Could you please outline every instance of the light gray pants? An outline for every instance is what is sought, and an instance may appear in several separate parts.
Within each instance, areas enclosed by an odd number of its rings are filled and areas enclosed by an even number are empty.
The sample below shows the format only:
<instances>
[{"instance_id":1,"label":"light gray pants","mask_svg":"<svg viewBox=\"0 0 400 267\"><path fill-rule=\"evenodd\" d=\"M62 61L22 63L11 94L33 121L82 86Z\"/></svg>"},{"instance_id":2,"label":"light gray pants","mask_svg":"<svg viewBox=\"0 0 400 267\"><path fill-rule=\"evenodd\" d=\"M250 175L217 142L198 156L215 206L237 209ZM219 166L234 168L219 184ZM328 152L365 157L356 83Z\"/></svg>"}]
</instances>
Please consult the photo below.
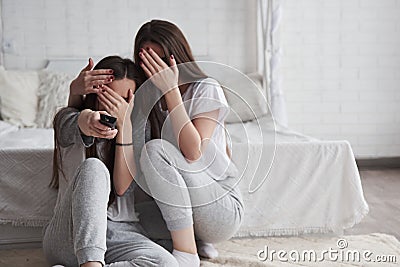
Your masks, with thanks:
<instances>
[{"instance_id":1,"label":"light gray pants","mask_svg":"<svg viewBox=\"0 0 400 267\"><path fill-rule=\"evenodd\" d=\"M155 139L146 143L141 153L140 164L143 176L138 178L138 184L156 201L137 203L136 206L141 224L146 231L149 237L155 240L170 238L169 231L179 230L194 225L196 238L205 242L215 243L229 239L235 234L241 224L243 212L243 203L238 186L234 186L237 181L233 176L221 181L216 181L206 171L193 171L195 165L188 162L177 148L167 141L159 139Z\"/></svg>"},{"instance_id":2,"label":"light gray pants","mask_svg":"<svg viewBox=\"0 0 400 267\"><path fill-rule=\"evenodd\" d=\"M108 170L100 160L93 158L89 158L82 163L73 181L70 182L61 202L51 220L44 230L43 246L44 254L51 265L58 264L74 267L89 261L98 261L113 267L138 266L178 266L176 260L169 252L146 237L138 223L130 223L114 222L107 220L107 205L110 189L110 178Z\"/></svg>"}]
</instances>

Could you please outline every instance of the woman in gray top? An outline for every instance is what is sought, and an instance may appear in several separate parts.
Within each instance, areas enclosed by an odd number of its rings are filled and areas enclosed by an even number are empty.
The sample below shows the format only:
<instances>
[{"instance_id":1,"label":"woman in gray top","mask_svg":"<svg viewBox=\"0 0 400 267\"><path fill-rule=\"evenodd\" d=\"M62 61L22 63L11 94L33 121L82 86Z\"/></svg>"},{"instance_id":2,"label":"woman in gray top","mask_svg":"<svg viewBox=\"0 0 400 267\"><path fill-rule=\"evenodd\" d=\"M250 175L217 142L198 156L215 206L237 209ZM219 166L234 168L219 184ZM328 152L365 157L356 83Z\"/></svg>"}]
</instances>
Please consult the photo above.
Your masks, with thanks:
<instances>
[{"instance_id":1,"label":"woman in gray top","mask_svg":"<svg viewBox=\"0 0 400 267\"><path fill-rule=\"evenodd\" d=\"M80 108L65 108L58 112L54 120L55 142L53 179L51 185L59 190L53 217L44 230L43 249L49 263L67 266L178 266L177 261L169 252L146 237L134 210L134 185L133 181L136 171L132 141L132 125L130 116L133 108L134 93L141 80L135 64L129 59L123 59L117 56L103 58L92 70L93 63L91 59L88 65L71 85L69 104ZM107 114L116 118L115 128L100 123L100 114ZM98 79L85 79L92 76L93 72Z\"/></svg>"}]
</instances>

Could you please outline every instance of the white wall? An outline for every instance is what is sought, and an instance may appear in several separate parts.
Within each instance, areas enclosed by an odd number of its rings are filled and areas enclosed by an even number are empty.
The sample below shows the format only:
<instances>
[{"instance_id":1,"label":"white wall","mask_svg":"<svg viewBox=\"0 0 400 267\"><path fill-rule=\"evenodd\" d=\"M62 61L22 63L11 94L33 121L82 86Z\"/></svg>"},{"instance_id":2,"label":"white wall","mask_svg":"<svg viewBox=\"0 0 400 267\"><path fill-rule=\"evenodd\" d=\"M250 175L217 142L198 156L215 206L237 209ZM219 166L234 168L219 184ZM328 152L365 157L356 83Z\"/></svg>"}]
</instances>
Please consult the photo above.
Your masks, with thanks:
<instances>
[{"instance_id":1,"label":"white wall","mask_svg":"<svg viewBox=\"0 0 400 267\"><path fill-rule=\"evenodd\" d=\"M283 20L281 26L281 43L284 54L282 60L283 89L287 103L289 124L294 129L322 139L349 139L357 158L400 156L400 0L283 0Z\"/></svg>"},{"instance_id":2,"label":"white wall","mask_svg":"<svg viewBox=\"0 0 400 267\"><path fill-rule=\"evenodd\" d=\"M30 69L38 69L44 67L48 58L71 57L85 58L89 56L98 57L114 53L122 55L131 56L134 36L141 25L151 19L156 18L167 19L175 23L182 29L189 41L196 56L204 56L208 59L227 64L246 72L251 72L256 70L256 34L254 30L256 23L256 0L245 1L211 0L194 1L190 0L98 0L94 1L86 0L2 0L2 12L4 32L3 36L4 40L11 42L14 48L3 55L5 68Z\"/></svg>"}]
</instances>

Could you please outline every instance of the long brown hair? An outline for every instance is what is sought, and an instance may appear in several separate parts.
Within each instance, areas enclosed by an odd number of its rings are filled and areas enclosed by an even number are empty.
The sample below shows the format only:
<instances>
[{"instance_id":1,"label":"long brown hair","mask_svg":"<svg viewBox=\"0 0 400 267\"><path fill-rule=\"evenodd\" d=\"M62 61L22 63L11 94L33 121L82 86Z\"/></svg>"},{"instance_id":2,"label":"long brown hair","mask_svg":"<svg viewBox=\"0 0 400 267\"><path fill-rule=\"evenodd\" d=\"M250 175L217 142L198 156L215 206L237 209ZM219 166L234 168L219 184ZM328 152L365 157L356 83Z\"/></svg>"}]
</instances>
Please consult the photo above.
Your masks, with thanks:
<instances>
[{"instance_id":1,"label":"long brown hair","mask_svg":"<svg viewBox=\"0 0 400 267\"><path fill-rule=\"evenodd\" d=\"M151 42L160 45L163 50L164 54L168 59L170 55L173 55L177 64L191 62L190 64L186 64L180 68L179 75L179 79L181 84L189 83L201 79L206 78L207 76L196 63L191 50L190 46L181 30L174 24L170 22L162 20L152 20L142 25L136 35L134 46L134 58L136 63L140 63L139 53L145 42ZM152 139L160 138L161 134L160 126L162 125L163 115L162 115L157 103L152 109L149 116L149 120L151 127L151 131Z\"/></svg>"},{"instance_id":2,"label":"long brown hair","mask_svg":"<svg viewBox=\"0 0 400 267\"><path fill-rule=\"evenodd\" d=\"M93 69L112 69L113 71L114 80L120 80L126 78L135 81L137 89L142 82L143 79L138 68L131 59L124 59L118 56L108 56L99 61ZM115 150L115 139L107 140L102 140L104 143L101 150L96 149L99 139L95 138L94 144L86 149L86 158L94 157L100 159L106 166L110 173L111 185L111 190L109 198L109 205L113 202L115 198L113 179L113 174ZM59 185L59 176L60 172L66 179L62 165L62 160L59 145L58 143L60 127L59 122L59 117L69 108L67 107L60 110L56 115L53 121L54 135L53 171L50 187L58 189ZM87 94L83 101L83 105L78 109L80 110L87 109L98 110L97 94Z\"/></svg>"}]
</instances>

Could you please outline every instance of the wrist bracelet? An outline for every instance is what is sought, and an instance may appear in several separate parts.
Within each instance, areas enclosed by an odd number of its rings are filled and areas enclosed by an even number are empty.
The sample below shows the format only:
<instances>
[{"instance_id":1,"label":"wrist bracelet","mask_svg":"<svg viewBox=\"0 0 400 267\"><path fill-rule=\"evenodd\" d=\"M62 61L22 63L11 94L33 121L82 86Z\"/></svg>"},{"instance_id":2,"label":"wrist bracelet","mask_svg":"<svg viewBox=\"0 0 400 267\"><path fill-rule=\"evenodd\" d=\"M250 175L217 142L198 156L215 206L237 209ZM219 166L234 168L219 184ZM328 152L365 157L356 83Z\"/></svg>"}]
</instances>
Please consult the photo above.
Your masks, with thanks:
<instances>
[{"instance_id":1,"label":"wrist bracelet","mask_svg":"<svg viewBox=\"0 0 400 267\"><path fill-rule=\"evenodd\" d=\"M115 143L116 146L128 146L133 145L133 143Z\"/></svg>"}]
</instances>

